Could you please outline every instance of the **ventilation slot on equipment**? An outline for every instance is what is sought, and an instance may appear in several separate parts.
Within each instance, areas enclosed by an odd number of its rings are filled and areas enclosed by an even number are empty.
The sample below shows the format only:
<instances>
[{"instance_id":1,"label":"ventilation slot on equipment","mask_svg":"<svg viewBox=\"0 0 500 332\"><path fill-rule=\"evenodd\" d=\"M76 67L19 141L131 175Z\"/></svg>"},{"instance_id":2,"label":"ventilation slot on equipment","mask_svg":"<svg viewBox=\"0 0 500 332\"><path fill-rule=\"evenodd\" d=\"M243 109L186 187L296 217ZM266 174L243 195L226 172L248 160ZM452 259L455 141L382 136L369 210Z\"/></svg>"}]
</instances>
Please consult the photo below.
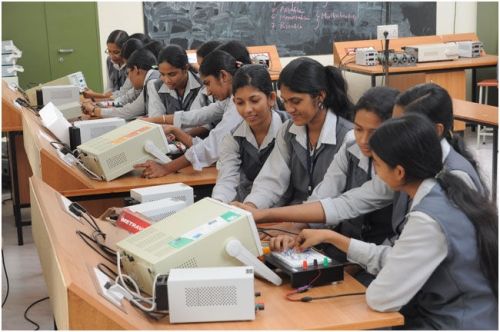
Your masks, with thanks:
<instances>
[{"instance_id":1,"label":"ventilation slot on equipment","mask_svg":"<svg viewBox=\"0 0 500 332\"><path fill-rule=\"evenodd\" d=\"M196 307L219 306L233 306L237 305L237 291L235 286L219 286L215 287L207 287L185 288L185 299L187 307Z\"/></svg>"},{"instance_id":2,"label":"ventilation slot on equipment","mask_svg":"<svg viewBox=\"0 0 500 332\"><path fill-rule=\"evenodd\" d=\"M112 169L123 164L127 162L126 156L124 152L121 153L113 157L107 159L106 161L109 168Z\"/></svg>"}]
</instances>

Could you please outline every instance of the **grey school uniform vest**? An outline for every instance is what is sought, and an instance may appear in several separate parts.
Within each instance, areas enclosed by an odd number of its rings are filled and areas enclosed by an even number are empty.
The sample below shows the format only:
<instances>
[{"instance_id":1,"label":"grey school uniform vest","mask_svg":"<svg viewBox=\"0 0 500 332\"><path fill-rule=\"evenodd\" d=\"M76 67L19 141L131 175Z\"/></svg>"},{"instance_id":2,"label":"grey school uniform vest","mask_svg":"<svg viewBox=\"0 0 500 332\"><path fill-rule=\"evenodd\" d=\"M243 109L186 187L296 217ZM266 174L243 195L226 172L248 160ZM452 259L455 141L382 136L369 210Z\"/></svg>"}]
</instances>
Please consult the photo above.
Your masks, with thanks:
<instances>
[{"instance_id":1,"label":"grey school uniform vest","mask_svg":"<svg viewBox=\"0 0 500 332\"><path fill-rule=\"evenodd\" d=\"M285 124L287 129L285 133L284 138L290 152L290 163L291 177L289 186L282 200L287 205L297 204L301 203L307 199L314 188L317 185L323 180L325 174L333 159L343 142L344 138L348 131L353 128L353 124L347 120L341 117L337 117L337 122L335 130L336 136L336 145L321 144L320 148L315 151L314 155L310 159L312 165L308 165L308 157L309 151L300 145L295 138L295 134L289 132L289 129L293 123L291 120Z\"/></svg>"},{"instance_id":2,"label":"grey school uniform vest","mask_svg":"<svg viewBox=\"0 0 500 332\"><path fill-rule=\"evenodd\" d=\"M449 201L441 186L437 184L431 190L412 210L423 212L438 222L446 238L448 246L448 253L446 257L410 302L402 308L401 312L405 317L405 329L422 329L431 330L435 329L470 330L484 329L493 330L498 330L498 302L489 286L489 282L481 270L475 229L472 223L462 211Z\"/></svg>"},{"instance_id":3,"label":"grey school uniform vest","mask_svg":"<svg viewBox=\"0 0 500 332\"><path fill-rule=\"evenodd\" d=\"M452 147L450 147L450 151L444 162L446 169L450 171L457 170L463 171L469 175L479 192L484 193L484 189L478 174L469 162ZM392 225L394 233L398 236L401 232L406 222L405 216L409 208L409 198L407 194L402 192L397 192L393 201Z\"/></svg>"},{"instance_id":4,"label":"grey school uniform vest","mask_svg":"<svg viewBox=\"0 0 500 332\"><path fill-rule=\"evenodd\" d=\"M120 89L120 88L124 83L127 78L127 71L126 66L119 70L114 67L112 62L110 58L108 57L106 61L107 68L108 72L108 78L112 85L112 91L115 91Z\"/></svg>"},{"instance_id":5,"label":"grey school uniform vest","mask_svg":"<svg viewBox=\"0 0 500 332\"><path fill-rule=\"evenodd\" d=\"M199 88L191 89L186 97L182 99L173 97L168 93L161 92L159 91L163 84L163 81L157 80L154 84L159 97L166 109L166 114L173 114L177 111L189 111L193 102L196 98L199 92L203 86L203 84L196 74L190 75L195 78L201 86L197 87ZM204 95L201 102L202 106L207 106L210 102L208 96Z\"/></svg>"},{"instance_id":6,"label":"grey school uniform vest","mask_svg":"<svg viewBox=\"0 0 500 332\"><path fill-rule=\"evenodd\" d=\"M391 238L393 235L391 222L392 208L392 204L388 206L359 217L343 221L334 229L347 236L367 242L381 244L387 238ZM346 181L346 185L343 192L359 187L371 179L371 159L368 173L359 166L360 160L354 154L347 152L348 164L348 168ZM357 143L352 140L345 148L349 148Z\"/></svg>"},{"instance_id":7,"label":"grey school uniform vest","mask_svg":"<svg viewBox=\"0 0 500 332\"><path fill-rule=\"evenodd\" d=\"M247 195L251 192L253 181L257 176L265 162L274 148L275 142L274 138L264 149L259 150L249 142L245 137L239 136L233 136L239 146L239 152L241 163L240 182L236 190L237 194L235 200L238 201L243 202ZM272 111L277 113L284 123L288 118L288 114L281 111ZM231 132L234 133L239 126L238 126Z\"/></svg>"},{"instance_id":8,"label":"grey school uniform vest","mask_svg":"<svg viewBox=\"0 0 500 332\"><path fill-rule=\"evenodd\" d=\"M148 114L148 102L149 98L147 86L148 82L154 80L159 80L160 76L160 74L158 70L153 70L148 78L145 81L142 90L144 101L145 110L146 112L144 113Z\"/></svg>"}]
</instances>

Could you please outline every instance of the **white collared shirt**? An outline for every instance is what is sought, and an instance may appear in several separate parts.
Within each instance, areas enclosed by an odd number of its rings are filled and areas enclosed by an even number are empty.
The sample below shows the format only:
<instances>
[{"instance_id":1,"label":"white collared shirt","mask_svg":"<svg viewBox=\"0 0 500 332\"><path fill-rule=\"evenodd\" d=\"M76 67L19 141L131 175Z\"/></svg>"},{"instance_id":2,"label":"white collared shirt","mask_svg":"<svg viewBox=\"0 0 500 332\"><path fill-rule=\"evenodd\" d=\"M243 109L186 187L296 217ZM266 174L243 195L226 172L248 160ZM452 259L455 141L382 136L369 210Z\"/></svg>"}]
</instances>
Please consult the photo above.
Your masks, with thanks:
<instances>
[{"instance_id":1,"label":"white collared shirt","mask_svg":"<svg viewBox=\"0 0 500 332\"><path fill-rule=\"evenodd\" d=\"M259 151L266 148L274 139L278 131L282 124L281 118L276 112L272 111L272 120L268 131L261 145L259 147L251 129L247 122L243 121L236 129L232 135L228 134L225 136L220 149L220 158L217 164L218 172L218 176L216 184L213 189L212 194L213 198L226 202L230 202L235 199L237 192L236 190L240 182L241 166L240 146L234 137L243 137L253 146Z\"/></svg>"},{"instance_id":2,"label":"white collared shirt","mask_svg":"<svg viewBox=\"0 0 500 332\"><path fill-rule=\"evenodd\" d=\"M274 206L285 193L289 186L291 174L290 161L291 157L288 145L284 138L287 130L287 122L285 122L277 133L275 146L259 174L254 181L251 193L246 197L245 202L251 202L260 209ZM328 109L327 114L317 143L316 150L323 144L336 144L336 130L337 116ZM308 150L307 143L307 135L305 126L297 126L293 123L288 130L291 133L296 134L295 139L304 149ZM352 140L354 135L351 129L345 136L344 141Z\"/></svg>"},{"instance_id":3,"label":"white collared shirt","mask_svg":"<svg viewBox=\"0 0 500 332\"><path fill-rule=\"evenodd\" d=\"M428 215L420 211L413 211L408 214L408 220L399 238L395 243L393 247L363 242L355 239L351 239L347 254L348 260L359 264L366 269L369 273L377 275L376 279L371 283L366 292L366 299L369 306L373 309L379 311L396 311L411 300L422 287L435 270L447 256L448 250L446 238L439 223ZM427 179L422 182L415 195L410 210L422 200L432 189L438 183L433 179Z\"/></svg>"},{"instance_id":4,"label":"white collared shirt","mask_svg":"<svg viewBox=\"0 0 500 332\"><path fill-rule=\"evenodd\" d=\"M366 182L361 186L350 190L337 197L321 198L320 202L325 214L327 224L334 226L338 225L340 221L355 218L360 216L382 208L392 203L394 198L394 191L390 188L376 175L371 180ZM465 172L458 170L452 170L451 173L457 176L461 179L470 187L477 190L470 176ZM451 151L451 147L444 137L440 142L442 150L442 159L443 163Z\"/></svg>"},{"instance_id":5,"label":"white collared shirt","mask_svg":"<svg viewBox=\"0 0 500 332\"><path fill-rule=\"evenodd\" d=\"M101 108L101 117L105 118L114 117L119 117L128 120L132 120L140 116L145 115L144 95L144 87L139 95L134 101L119 108ZM148 82L148 78L157 70L151 69L146 73L144 83Z\"/></svg>"},{"instance_id":6,"label":"white collared shirt","mask_svg":"<svg viewBox=\"0 0 500 332\"><path fill-rule=\"evenodd\" d=\"M155 85L155 81L149 83L147 89L148 87L148 117L157 117L167 113L165 106L162 101L158 94L159 93L166 93L176 99L178 98L177 93L175 89L171 89L163 83L158 91L156 91ZM198 89L201 85L196 79L191 71L188 71L188 78L184 92L183 99L184 100L191 90ZM182 110L185 111L196 110L202 108L201 101L201 88L195 99L188 110Z\"/></svg>"},{"instance_id":7,"label":"white collared shirt","mask_svg":"<svg viewBox=\"0 0 500 332\"><path fill-rule=\"evenodd\" d=\"M359 147L355 142L355 140L344 141L344 142L335 156L324 177L323 181L317 185L308 200L309 201L316 201L328 197L333 198L339 196L343 191L346 185L347 179L349 175L349 154L354 155L359 160L358 167L367 173L370 171L372 178L374 174L373 169L369 170L369 158L363 155Z\"/></svg>"},{"instance_id":8,"label":"white collared shirt","mask_svg":"<svg viewBox=\"0 0 500 332\"><path fill-rule=\"evenodd\" d=\"M219 159L220 148L223 138L241 123L243 119L238 112L231 96L226 99L224 112L222 119L215 128L210 131L209 136L193 145L185 152L185 156L192 165L195 170L200 170L204 167L208 167ZM195 110L184 113L186 114L199 110ZM208 108L213 104L201 109L202 110ZM221 102L218 107L222 104Z\"/></svg>"}]
</instances>

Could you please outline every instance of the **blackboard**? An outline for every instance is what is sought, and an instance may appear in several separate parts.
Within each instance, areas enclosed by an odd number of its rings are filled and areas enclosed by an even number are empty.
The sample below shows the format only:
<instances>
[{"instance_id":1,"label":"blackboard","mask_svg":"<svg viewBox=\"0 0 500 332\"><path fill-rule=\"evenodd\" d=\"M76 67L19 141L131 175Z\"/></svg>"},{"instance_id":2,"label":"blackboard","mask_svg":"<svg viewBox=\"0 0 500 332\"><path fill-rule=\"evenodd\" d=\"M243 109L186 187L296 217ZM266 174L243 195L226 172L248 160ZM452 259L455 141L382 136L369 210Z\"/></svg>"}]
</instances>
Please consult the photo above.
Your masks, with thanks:
<instances>
[{"instance_id":1,"label":"blackboard","mask_svg":"<svg viewBox=\"0 0 500 332\"><path fill-rule=\"evenodd\" d=\"M276 45L280 56L292 56L326 54L332 54L332 42L337 41L376 39L376 26L383 24L398 24L400 37L407 37L425 35L436 35L436 2L430 2L143 2L145 31L151 38L162 41L166 45L177 44L187 49L195 49L204 42L210 40L241 40L246 46L269 45Z\"/></svg>"}]
</instances>

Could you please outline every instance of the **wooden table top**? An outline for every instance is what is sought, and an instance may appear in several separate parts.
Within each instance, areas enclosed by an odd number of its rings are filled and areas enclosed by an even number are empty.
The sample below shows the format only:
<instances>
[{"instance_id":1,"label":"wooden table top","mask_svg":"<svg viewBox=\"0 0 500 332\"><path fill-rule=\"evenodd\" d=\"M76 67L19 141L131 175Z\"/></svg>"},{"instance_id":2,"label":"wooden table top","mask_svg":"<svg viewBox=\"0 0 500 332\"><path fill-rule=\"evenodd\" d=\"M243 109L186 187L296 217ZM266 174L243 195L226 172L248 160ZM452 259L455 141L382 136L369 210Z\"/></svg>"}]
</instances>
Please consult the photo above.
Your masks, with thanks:
<instances>
[{"instance_id":1,"label":"wooden table top","mask_svg":"<svg viewBox=\"0 0 500 332\"><path fill-rule=\"evenodd\" d=\"M81 241L74 232L78 229L90 234L91 230L87 224L80 224L61 208L57 208L60 195L38 178L32 176L31 181L34 238L41 260L55 317L60 328L85 329L123 328L128 329L220 329L243 330L254 329L285 329L289 330L302 329L366 329L403 325L403 316L398 313L382 313L373 311L369 308L363 295L350 296L310 302L290 302L285 299L285 294L291 290L289 284L278 287L260 280L255 280L255 289L263 295L256 300L265 304L265 310L257 312L255 321L182 324L170 325L167 317L157 322L147 317L128 303L124 303L125 312L114 306L98 294L88 269L105 260ZM313 296L363 291L364 287L346 273L345 280L338 284L314 288L306 294ZM115 243L127 235L125 231L117 228L106 222L98 220L99 225L107 235L106 243L113 248ZM79 305L85 305L90 310L80 310ZM110 263L105 264L112 267Z\"/></svg>"},{"instance_id":2,"label":"wooden table top","mask_svg":"<svg viewBox=\"0 0 500 332\"><path fill-rule=\"evenodd\" d=\"M396 74L431 71L462 69L495 66L498 62L498 56L494 55L485 55L475 58L460 58L456 60L430 62L418 63L414 66L404 66L400 67L392 66L389 67L389 74ZM383 68L381 65L371 66L364 66L353 63L349 63L340 67L343 69L354 72L367 75L384 75Z\"/></svg>"},{"instance_id":3,"label":"wooden table top","mask_svg":"<svg viewBox=\"0 0 500 332\"><path fill-rule=\"evenodd\" d=\"M454 118L468 122L470 122L481 125L498 127L498 107L476 103L468 101L457 99L453 99L453 108Z\"/></svg>"},{"instance_id":4,"label":"wooden table top","mask_svg":"<svg viewBox=\"0 0 500 332\"><path fill-rule=\"evenodd\" d=\"M22 124L21 111L22 107L18 108L14 103L17 98L23 97L21 93L10 88L6 81L2 80L2 132L18 131L22 131Z\"/></svg>"},{"instance_id":5,"label":"wooden table top","mask_svg":"<svg viewBox=\"0 0 500 332\"><path fill-rule=\"evenodd\" d=\"M59 156L57 152L50 142L58 140L51 133L42 126L40 118L28 110L23 111L25 145L30 163L34 173L59 192L68 197L79 196L86 196L102 194L126 192L133 188L180 182L193 186L216 184L217 172L216 167L209 167L197 172L191 167L187 167L176 173L163 177L151 179L142 178L139 171L132 171L112 181L99 181L92 179L77 167L66 164Z\"/></svg>"}]
</instances>

